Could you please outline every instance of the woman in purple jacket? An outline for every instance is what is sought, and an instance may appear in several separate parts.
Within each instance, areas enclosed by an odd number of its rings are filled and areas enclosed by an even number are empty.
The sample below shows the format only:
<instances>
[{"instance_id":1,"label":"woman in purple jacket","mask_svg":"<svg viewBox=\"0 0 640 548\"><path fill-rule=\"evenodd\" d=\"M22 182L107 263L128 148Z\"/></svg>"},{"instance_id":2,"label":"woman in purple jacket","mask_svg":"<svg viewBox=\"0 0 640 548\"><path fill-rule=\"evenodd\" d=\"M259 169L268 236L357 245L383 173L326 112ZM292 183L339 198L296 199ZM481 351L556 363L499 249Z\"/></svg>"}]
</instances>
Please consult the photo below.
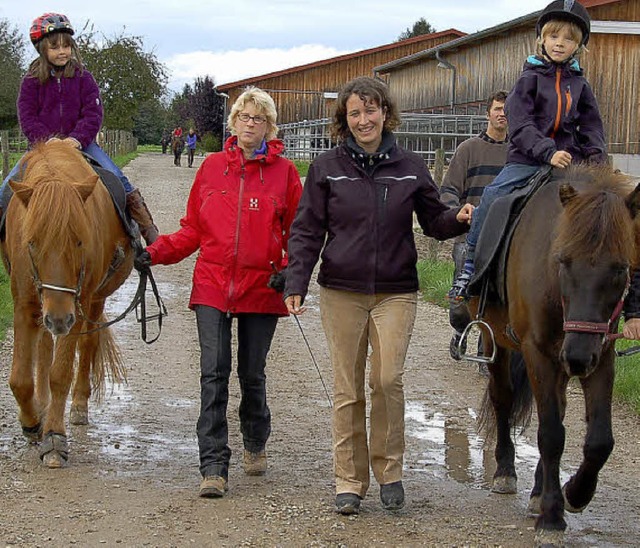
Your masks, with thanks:
<instances>
[{"instance_id":1,"label":"woman in purple jacket","mask_svg":"<svg viewBox=\"0 0 640 548\"><path fill-rule=\"evenodd\" d=\"M133 187L127 178L111 159L95 142L102 123L103 110L99 89L91 73L83 67L77 46L73 38L74 30L68 18L63 14L47 13L34 19L30 31L30 38L39 55L31 64L22 82L18 99L18 115L21 127L30 144L51 139L60 139L82 150L97 161L99 165L115 174L121 180L127 194L127 206L132 217L139 225L141 234L149 245L158 237L158 231L139 191ZM0 189L0 219L2 215L2 205L10 199L4 195L9 180L18 174L18 163L7 176Z\"/></svg>"},{"instance_id":2,"label":"woman in purple jacket","mask_svg":"<svg viewBox=\"0 0 640 548\"><path fill-rule=\"evenodd\" d=\"M505 106L510 136L507 163L492 183L485 188L480 204L474 211L470 230L467 236L468 251L464 267L455 279L449 296L453 304L467 299L467 288L474 272L474 255L481 229L489 207L496 198L507 195L517 188L525 186L542 166L548 165L562 169L579 162L602 163L607 161L603 124L595 97L579 66L576 55L586 48L590 33L590 18L585 8L576 1L555 0L544 9L537 22L537 54L528 58L521 75L507 98Z\"/></svg>"}]
</instances>

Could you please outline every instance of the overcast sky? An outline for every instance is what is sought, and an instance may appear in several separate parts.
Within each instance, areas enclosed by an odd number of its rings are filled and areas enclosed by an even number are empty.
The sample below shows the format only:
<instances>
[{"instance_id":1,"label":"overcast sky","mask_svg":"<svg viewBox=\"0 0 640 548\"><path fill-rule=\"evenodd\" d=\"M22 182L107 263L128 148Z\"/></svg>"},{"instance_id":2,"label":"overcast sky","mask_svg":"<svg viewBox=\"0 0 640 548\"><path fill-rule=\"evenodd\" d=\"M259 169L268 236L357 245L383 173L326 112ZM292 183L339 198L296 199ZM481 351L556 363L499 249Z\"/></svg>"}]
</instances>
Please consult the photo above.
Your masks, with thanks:
<instances>
[{"instance_id":1,"label":"overcast sky","mask_svg":"<svg viewBox=\"0 0 640 548\"><path fill-rule=\"evenodd\" d=\"M60 12L67 15L78 32L89 20L98 31L110 37L122 33L142 37L146 50L155 52L160 61L167 67L170 75L169 88L179 92L185 83L191 83L196 77L210 75L218 85L393 42L401 32L423 16L438 32L453 28L470 34L544 8L550 0L300 0L239 0L224 2L217 0L6 0L0 0L0 18L7 19L24 32L27 39L30 23L37 16L47 11Z\"/></svg>"}]
</instances>

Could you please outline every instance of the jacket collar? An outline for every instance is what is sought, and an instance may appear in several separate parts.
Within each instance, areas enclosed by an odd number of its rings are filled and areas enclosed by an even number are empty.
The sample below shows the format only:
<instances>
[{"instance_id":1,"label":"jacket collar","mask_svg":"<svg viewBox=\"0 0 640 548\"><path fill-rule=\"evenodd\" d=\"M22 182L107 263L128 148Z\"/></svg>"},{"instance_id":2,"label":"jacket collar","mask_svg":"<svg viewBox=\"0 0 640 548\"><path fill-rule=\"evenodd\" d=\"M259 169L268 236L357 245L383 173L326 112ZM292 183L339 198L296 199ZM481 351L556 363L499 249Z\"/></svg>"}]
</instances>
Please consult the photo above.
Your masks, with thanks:
<instances>
[{"instance_id":1,"label":"jacket collar","mask_svg":"<svg viewBox=\"0 0 640 548\"><path fill-rule=\"evenodd\" d=\"M257 162L269 164L273 163L284 151L284 145L282 141L275 139L269 141L265 141L254 157L250 159L244 158L241 150L237 143L237 136L233 135L225 142L224 150L227 160L228 166L239 169L244 163L253 162Z\"/></svg>"}]
</instances>

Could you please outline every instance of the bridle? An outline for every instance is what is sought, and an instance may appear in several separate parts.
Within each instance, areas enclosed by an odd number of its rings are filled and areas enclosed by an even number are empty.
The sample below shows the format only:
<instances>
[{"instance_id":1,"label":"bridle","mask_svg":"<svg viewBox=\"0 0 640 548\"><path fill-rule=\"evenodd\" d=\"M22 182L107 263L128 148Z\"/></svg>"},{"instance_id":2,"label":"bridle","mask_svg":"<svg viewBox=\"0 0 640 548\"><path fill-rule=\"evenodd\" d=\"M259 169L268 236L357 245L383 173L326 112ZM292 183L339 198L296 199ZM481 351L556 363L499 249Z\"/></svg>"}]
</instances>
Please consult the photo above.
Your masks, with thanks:
<instances>
[{"instance_id":1,"label":"bridle","mask_svg":"<svg viewBox=\"0 0 640 548\"><path fill-rule=\"evenodd\" d=\"M33 280L41 303L42 303L42 291L45 289L73 294L75 297L76 306L81 308L80 305L80 300L82 285L84 281L86 269L86 261L84 253L82 259L82 265L79 273L77 285L73 288L46 283L42 282L33 256L33 243L28 243L28 251L31 263Z\"/></svg>"},{"instance_id":2,"label":"bridle","mask_svg":"<svg viewBox=\"0 0 640 548\"><path fill-rule=\"evenodd\" d=\"M80 298L86 270L86 260L84 254L76 288L61 286L42 282L33 257L32 244L28 243L28 251L31 262L33 279L41 304L42 304L42 291L45 289L73 294L75 298L75 305L79 317L88 324L95 325L90 329L77 333L77 335L85 335L108 327L124 319L131 311L136 310L136 319L141 325L141 337L145 343L150 344L156 341L161 333L163 317L167 315L167 310L161 298L150 268L145 269L139 272L139 283L135 294L130 304L118 317L106 322L96 322L88 318L84 313ZM147 316L145 295L148 281L150 283L157 307L157 313ZM153 320L158 320L158 333L152 340L147 338L147 324ZM134 251L139 252L136 247L138 243L134 242Z\"/></svg>"},{"instance_id":3,"label":"bridle","mask_svg":"<svg viewBox=\"0 0 640 548\"><path fill-rule=\"evenodd\" d=\"M561 299L563 311L563 331L566 333L571 332L597 334L603 334L602 344L621 338L623 338L623 334L617 332L618 328L618 321L623 310L624 302L629 290L630 284L630 277L629 270L627 267L625 288L610 317L606 322L592 322L577 320L566 320L565 299Z\"/></svg>"}]
</instances>

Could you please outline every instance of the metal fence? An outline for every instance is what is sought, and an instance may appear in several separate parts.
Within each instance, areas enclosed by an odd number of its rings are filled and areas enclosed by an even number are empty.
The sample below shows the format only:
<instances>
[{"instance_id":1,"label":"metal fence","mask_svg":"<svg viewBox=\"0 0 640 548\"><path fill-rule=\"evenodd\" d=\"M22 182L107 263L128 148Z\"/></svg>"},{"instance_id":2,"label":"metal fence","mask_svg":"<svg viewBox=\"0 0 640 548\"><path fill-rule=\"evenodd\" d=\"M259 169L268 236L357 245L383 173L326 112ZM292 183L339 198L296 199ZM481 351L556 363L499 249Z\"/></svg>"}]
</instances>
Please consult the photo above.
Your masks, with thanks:
<instances>
[{"instance_id":1,"label":"metal fence","mask_svg":"<svg viewBox=\"0 0 640 548\"><path fill-rule=\"evenodd\" d=\"M435 165L438 150L443 150L445 159L449 160L460 143L486 129L487 120L484 115L464 115L403 113L401 117L402 125L394 132L400 145L421 155L430 167ZM336 145L330 139L330 118L319 119L279 125L280 135L285 145L287 158L312 161L318 154Z\"/></svg>"},{"instance_id":2,"label":"metal fence","mask_svg":"<svg viewBox=\"0 0 640 548\"><path fill-rule=\"evenodd\" d=\"M0 131L0 153L2 165L2 179L6 178L13 165L17 160L16 156L20 156L26 152L28 148L28 142L26 138L19 129L5 130ZM131 132L122 130L101 130L97 137L97 142L110 157L118 156L127 154L136 150L138 141Z\"/></svg>"}]
</instances>

